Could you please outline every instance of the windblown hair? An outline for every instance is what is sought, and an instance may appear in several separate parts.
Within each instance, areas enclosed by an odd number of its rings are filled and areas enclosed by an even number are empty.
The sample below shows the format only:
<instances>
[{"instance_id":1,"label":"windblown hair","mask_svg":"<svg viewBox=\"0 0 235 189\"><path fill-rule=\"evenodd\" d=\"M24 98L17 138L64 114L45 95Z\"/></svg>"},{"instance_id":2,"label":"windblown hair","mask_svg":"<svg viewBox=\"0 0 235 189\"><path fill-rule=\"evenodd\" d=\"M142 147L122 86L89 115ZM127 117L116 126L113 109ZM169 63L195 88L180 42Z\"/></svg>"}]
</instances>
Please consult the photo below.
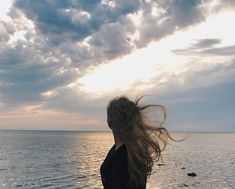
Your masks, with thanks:
<instances>
[{"instance_id":1,"label":"windblown hair","mask_svg":"<svg viewBox=\"0 0 235 189\"><path fill-rule=\"evenodd\" d=\"M161 153L165 148L168 142L168 139L175 141L170 135L167 130L163 125L166 119L166 111L164 106L152 104L148 105L138 105L139 101L143 96L140 97L134 102L130 100L124 96L120 96L122 97L117 97L110 101L107 107L107 121L109 126L115 135L126 145L128 157L128 171L130 179L128 184L132 186L137 186L145 184L146 180L151 174L154 161L158 161L161 157ZM146 110L152 107L160 108L163 113L163 120L161 121L153 120L145 114L148 112Z\"/></svg>"}]
</instances>

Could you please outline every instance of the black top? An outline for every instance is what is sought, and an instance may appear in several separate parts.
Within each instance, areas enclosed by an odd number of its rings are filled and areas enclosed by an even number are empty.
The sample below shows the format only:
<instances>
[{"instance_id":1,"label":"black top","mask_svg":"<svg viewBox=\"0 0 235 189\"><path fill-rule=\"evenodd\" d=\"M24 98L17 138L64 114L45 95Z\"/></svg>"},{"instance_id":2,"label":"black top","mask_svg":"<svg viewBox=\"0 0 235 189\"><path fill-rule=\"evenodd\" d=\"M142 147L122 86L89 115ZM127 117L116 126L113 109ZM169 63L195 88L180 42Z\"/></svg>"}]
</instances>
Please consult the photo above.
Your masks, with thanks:
<instances>
[{"instance_id":1,"label":"black top","mask_svg":"<svg viewBox=\"0 0 235 189\"><path fill-rule=\"evenodd\" d=\"M128 167L128 163L127 152L125 144L122 144L119 148L115 150L115 145L110 149L105 159L100 168L100 170L102 181L104 188L105 189L146 189L146 185L145 185L141 187L128 187L127 185L129 180Z\"/></svg>"}]
</instances>

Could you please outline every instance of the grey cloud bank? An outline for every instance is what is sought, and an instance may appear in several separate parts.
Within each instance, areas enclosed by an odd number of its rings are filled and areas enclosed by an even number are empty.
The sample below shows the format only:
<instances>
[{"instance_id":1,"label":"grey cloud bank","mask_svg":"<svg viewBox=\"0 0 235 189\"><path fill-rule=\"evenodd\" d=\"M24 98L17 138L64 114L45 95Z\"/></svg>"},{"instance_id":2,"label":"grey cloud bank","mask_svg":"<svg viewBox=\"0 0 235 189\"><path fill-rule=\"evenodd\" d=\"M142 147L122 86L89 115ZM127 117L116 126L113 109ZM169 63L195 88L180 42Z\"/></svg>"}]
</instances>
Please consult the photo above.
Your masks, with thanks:
<instances>
[{"instance_id":1,"label":"grey cloud bank","mask_svg":"<svg viewBox=\"0 0 235 189\"><path fill-rule=\"evenodd\" d=\"M70 88L69 84L75 82L79 77L83 76L86 70L93 66L105 63L128 54L139 48L143 48L152 42L157 41L173 33L178 30L182 30L205 20L205 7L201 6L209 1L192 0L186 1L182 0L166 1L107 1L89 0L71 1L67 0L61 1L49 1L15 0L9 14L13 21L8 22L0 21L0 106L1 112L11 111L18 107L30 105L40 105L44 108L56 110L69 114L76 113L83 119L98 119L105 118L105 105L113 93L100 98L87 98L86 94L76 89ZM183 75L186 80L194 86L194 78L202 78L211 73L230 73L230 75L223 74L222 82L215 82L213 86L184 90L175 88L178 82L168 82L165 90L162 86L163 95L169 100L163 102L171 108L181 120L177 127L170 126L172 130L183 129L193 130L194 126L187 128L179 126L198 122L198 130L222 130L219 125L229 122L225 131L234 130L234 122L232 112L234 112L231 94L235 93L234 86L234 80L232 76L234 69L234 60L228 66L216 67L206 73L200 72L197 76L192 69ZM234 45L224 47L215 47L222 41L219 39L209 38L200 40L187 49L174 49L175 54L201 56L211 54L234 57ZM25 31L24 36L14 42L10 42L12 37L18 31ZM144 91L143 93L159 94L160 84L153 89ZM130 16L142 15L139 19L139 25L134 22ZM220 113L222 121L213 121ZM224 1L225 5L233 5L232 1ZM199 124L208 125L208 128L201 128ZM44 96L48 92L53 92L53 95ZM187 101L189 96L193 99L201 99ZM156 83L161 78L154 78ZM138 33L138 38L133 34ZM208 94L214 94L213 98ZM95 93L90 96L96 97ZM168 79L173 77L169 75Z\"/></svg>"}]
</instances>

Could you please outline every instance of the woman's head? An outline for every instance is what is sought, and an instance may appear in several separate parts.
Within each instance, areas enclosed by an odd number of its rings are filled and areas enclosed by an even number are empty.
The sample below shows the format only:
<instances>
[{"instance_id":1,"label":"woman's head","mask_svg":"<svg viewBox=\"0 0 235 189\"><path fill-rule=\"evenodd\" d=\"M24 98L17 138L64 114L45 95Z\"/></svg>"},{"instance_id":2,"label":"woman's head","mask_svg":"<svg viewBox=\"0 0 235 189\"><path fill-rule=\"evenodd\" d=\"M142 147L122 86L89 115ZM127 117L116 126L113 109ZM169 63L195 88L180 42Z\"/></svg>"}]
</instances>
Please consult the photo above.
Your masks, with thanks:
<instances>
[{"instance_id":1,"label":"woman's head","mask_svg":"<svg viewBox=\"0 0 235 189\"><path fill-rule=\"evenodd\" d=\"M128 170L130 178L130 184L141 185L145 182L147 176L151 175L152 168L154 160L158 160L161 156L161 152L165 149L168 139L172 139L167 130L162 126L166 118L166 113L165 108L161 105L138 105L139 101L142 97L133 102L124 96L120 96L115 98L110 101L107 107L107 119L108 125L113 132L121 141L125 143L127 149L128 157ZM150 117L146 116L147 112L146 110L152 107L160 108L165 118L161 121L154 119L157 121L150 120Z\"/></svg>"},{"instance_id":2,"label":"woman's head","mask_svg":"<svg viewBox=\"0 0 235 189\"><path fill-rule=\"evenodd\" d=\"M126 135L132 131L136 121L138 118L140 113L136 103L135 103L131 101L126 97L124 96L120 96L122 97L117 97L112 100L109 104L107 108L107 121L110 128L124 143L126 139L123 135Z\"/></svg>"}]
</instances>

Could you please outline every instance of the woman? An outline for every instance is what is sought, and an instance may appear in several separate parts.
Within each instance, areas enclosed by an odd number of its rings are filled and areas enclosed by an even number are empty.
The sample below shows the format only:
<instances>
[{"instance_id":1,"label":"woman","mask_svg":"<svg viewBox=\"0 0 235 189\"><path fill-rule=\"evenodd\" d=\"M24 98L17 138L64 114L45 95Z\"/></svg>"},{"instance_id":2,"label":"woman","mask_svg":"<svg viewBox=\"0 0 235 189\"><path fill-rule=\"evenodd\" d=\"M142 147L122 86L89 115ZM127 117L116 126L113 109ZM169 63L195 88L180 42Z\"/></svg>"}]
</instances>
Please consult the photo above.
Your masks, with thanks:
<instances>
[{"instance_id":1,"label":"woman","mask_svg":"<svg viewBox=\"0 0 235 189\"><path fill-rule=\"evenodd\" d=\"M112 131L115 143L109 151L105 159L100 168L101 177L104 189L146 189L147 178L151 175L152 167L155 160L159 160L161 156L161 152L165 149L168 139L173 140L166 129L162 126L166 118L166 112L164 107L160 105L138 105L139 100L143 97L139 98L134 102L123 96L120 97L117 97L110 101L107 108L107 118L108 126ZM147 111L152 107L160 108L163 112L164 118L162 122L156 121L147 116Z\"/></svg>"}]
</instances>

